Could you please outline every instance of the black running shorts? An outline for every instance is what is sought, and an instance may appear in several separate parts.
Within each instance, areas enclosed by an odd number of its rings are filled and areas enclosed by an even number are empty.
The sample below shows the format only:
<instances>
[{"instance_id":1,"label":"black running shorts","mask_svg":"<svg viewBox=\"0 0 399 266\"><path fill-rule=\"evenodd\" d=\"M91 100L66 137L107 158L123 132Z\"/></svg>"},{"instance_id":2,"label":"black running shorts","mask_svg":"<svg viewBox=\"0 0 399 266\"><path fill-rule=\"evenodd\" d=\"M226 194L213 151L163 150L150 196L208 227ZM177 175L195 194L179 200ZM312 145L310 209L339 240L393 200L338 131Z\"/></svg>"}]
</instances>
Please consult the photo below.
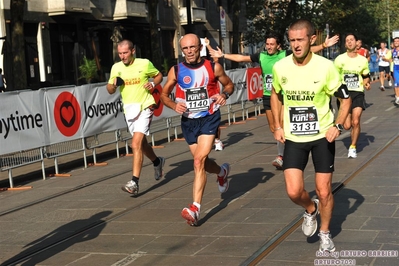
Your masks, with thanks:
<instances>
[{"instance_id":1,"label":"black running shorts","mask_svg":"<svg viewBox=\"0 0 399 266\"><path fill-rule=\"evenodd\" d=\"M284 155L283 170L291 168L295 168L304 171L309 159L309 154L311 151L314 168L316 173L330 173L334 172L335 143L336 142L329 143L326 138L322 138L314 141L302 143L286 140L285 144Z\"/></svg>"}]
</instances>

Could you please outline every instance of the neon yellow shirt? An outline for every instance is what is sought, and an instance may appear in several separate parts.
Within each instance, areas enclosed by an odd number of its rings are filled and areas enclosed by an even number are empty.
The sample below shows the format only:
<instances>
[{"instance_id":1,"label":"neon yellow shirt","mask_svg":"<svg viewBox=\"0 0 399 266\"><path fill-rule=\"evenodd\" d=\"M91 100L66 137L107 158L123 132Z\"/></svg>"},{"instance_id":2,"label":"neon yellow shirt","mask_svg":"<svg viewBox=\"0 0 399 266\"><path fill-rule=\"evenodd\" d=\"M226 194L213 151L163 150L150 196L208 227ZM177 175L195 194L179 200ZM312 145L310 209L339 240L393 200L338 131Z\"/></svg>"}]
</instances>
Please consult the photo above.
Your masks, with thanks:
<instances>
[{"instance_id":1,"label":"neon yellow shirt","mask_svg":"<svg viewBox=\"0 0 399 266\"><path fill-rule=\"evenodd\" d=\"M313 53L311 60L304 66L298 66L293 63L293 55L288 56L275 63L273 70L273 87L277 93L282 93L284 98L284 130L286 139L296 142L308 142L324 138L327 131L333 124L334 116L330 107L330 100L335 91L341 86L340 76L333 63L329 60Z\"/></svg>"},{"instance_id":2,"label":"neon yellow shirt","mask_svg":"<svg viewBox=\"0 0 399 266\"><path fill-rule=\"evenodd\" d=\"M147 83L149 78L156 76L159 72L148 59L135 58L133 64L126 66L121 62L116 63L112 66L110 75L109 84L113 84L116 77L121 77L124 81L124 85L120 86L121 97L124 104L141 103L141 110L142 110L156 103L150 91L144 88L144 84Z\"/></svg>"},{"instance_id":3,"label":"neon yellow shirt","mask_svg":"<svg viewBox=\"0 0 399 266\"><path fill-rule=\"evenodd\" d=\"M354 58L349 57L347 53L343 53L335 59L334 64L341 76L343 83L347 85L349 91L353 91L364 92L363 79L362 75L366 75L370 72L369 68L368 61L364 56L358 55Z\"/></svg>"}]
</instances>

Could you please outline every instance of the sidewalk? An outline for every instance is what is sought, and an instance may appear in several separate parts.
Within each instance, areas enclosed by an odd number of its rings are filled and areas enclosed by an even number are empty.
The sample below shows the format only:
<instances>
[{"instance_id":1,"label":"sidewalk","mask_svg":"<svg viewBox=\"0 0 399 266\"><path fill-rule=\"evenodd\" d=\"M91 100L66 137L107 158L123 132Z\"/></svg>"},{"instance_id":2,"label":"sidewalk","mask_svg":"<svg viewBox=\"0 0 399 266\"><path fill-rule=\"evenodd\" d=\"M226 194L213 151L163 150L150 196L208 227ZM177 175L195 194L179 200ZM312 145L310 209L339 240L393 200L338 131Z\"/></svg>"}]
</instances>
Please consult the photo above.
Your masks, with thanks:
<instances>
[{"instance_id":1,"label":"sidewalk","mask_svg":"<svg viewBox=\"0 0 399 266\"><path fill-rule=\"evenodd\" d=\"M62 243L46 250L24 261L25 265L217 265L240 265L244 263L302 214L303 210L291 202L286 195L282 171L275 170L271 163L276 155L276 146L263 115L222 129L222 139L226 150L219 152L212 151L210 157L220 164L226 161L232 165L229 191L221 195L218 191L215 176L209 175L202 206L199 227L189 227L180 216L181 209L191 203L193 174L191 155L184 140L164 144L164 148L155 150L158 155L166 158L165 171L166 177L156 182L153 177L153 166L145 159L139 197L132 197L120 189L131 177L131 157L112 158L107 161L108 165L73 169L70 177L24 181L33 189L21 191L5 191L0 193L0 263L7 266L7 261L14 261L63 239ZM338 253L344 250L399 250L399 206L398 193L399 189L398 172L399 144L398 135L399 109L391 104L393 90L380 92L374 83L373 88L366 96L369 107L362 116L362 132L358 143L358 159L347 159L347 150L350 139L349 131L342 134L336 144L336 171L333 178L334 186L338 186L349 177L354 177L335 196L336 201L331 229ZM258 265L313 265L318 247L318 236L306 240L299 227L267 256L260 261ZM345 259L356 259L356 265L399 265L398 258L351 257ZM314 174L311 161L305 171L306 188L314 195ZM83 230L94 225L91 230ZM66 239L71 233L75 235Z\"/></svg>"}]
</instances>

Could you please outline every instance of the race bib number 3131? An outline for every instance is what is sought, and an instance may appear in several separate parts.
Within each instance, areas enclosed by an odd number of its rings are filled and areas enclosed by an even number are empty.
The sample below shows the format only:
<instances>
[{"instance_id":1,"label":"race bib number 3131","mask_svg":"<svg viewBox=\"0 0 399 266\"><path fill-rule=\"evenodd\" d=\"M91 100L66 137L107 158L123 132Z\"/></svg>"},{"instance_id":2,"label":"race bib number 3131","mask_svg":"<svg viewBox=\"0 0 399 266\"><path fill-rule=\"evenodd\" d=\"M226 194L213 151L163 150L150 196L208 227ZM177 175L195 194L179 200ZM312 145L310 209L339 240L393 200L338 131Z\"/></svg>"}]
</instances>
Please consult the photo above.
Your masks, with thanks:
<instances>
[{"instance_id":1,"label":"race bib number 3131","mask_svg":"<svg viewBox=\"0 0 399 266\"><path fill-rule=\"evenodd\" d=\"M319 133L320 128L317 113L317 109L313 106L311 107L289 107L290 128L291 134L296 135L310 135Z\"/></svg>"}]
</instances>

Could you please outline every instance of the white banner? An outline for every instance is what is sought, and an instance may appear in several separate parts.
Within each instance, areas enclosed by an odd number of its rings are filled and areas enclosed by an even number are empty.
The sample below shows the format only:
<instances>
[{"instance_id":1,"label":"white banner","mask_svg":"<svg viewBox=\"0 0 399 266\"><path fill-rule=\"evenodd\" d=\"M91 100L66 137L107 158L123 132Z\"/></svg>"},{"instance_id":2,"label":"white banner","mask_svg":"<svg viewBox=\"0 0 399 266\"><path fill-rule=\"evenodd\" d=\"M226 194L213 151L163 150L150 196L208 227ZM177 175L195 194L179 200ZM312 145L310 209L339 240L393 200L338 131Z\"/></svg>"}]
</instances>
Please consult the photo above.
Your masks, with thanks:
<instances>
[{"instance_id":1,"label":"white banner","mask_svg":"<svg viewBox=\"0 0 399 266\"><path fill-rule=\"evenodd\" d=\"M48 128L47 127L46 114L44 106L44 91L27 91L14 91L0 94L0 154L7 154L17 151L21 151L41 147L45 145L45 139L47 135Z\"/></svg>"},{"instance_id":2,"label":"white banner","mask_svg":"<svg viewBox=\"0 0 399 266\"><path fill-rule=\"evenodd\" d=\"M47 88L34 91L20 91L1 93L0 98L0 155L41 147L53 144L87 137L119 129L125 129L126 125L119 91L111 96L107 91L105 82L104 84L90 84L77 87L73 86L57 88ZM226 70L226 74L233 80L235 90L226 103L231 104L247 100L246 75L247 69ZM156 104L153 121L178 116L176 112L164 106L160 100L162 86L166 81L165 77L163 82L152 91ZM175 100L175 88L171 94L171 98Z\"/></svg>"},{"instance_id":3,"label":"white banner","mask_svg":"<svg viewBox=\"0 0 399 266\"><path fill-rule=\"evenodd\" d=\"M126 124L123 112L123 105L119 93L115 93L111 95L108 92L105 85L92 87L84 86L78 89L77 97L82 109L83 134L85 137L126 127Z\"/></svg>"},{"instance_id":4,"label":"white banner","mask_svg":"<svg viewBox=\"0 0 399 266\"><path fill-rule=\"evenodd\" d=\"M78 139L83 137L82 124L83 126L82 119L83 115L81 102L78 101L78 92L83 87L73 87L68 88L44 89L48 121L48 141L47 145L66 141Z\"/></svg>"},{"instance_id":5,"label":"white banner","mask_svg":"<svg viewBox=\"0 0 399 266\"><path fill-rule=\"evenodd\" d=\"M246 73L247 69L242 68L242 69L227 70L226 73L230 78L234 84L234 92L230 97L227 102L227 104L232 104L238 102L247 100L247 94L246 89L247 91L246 82Z\"/></svg>"}]
</instances>

